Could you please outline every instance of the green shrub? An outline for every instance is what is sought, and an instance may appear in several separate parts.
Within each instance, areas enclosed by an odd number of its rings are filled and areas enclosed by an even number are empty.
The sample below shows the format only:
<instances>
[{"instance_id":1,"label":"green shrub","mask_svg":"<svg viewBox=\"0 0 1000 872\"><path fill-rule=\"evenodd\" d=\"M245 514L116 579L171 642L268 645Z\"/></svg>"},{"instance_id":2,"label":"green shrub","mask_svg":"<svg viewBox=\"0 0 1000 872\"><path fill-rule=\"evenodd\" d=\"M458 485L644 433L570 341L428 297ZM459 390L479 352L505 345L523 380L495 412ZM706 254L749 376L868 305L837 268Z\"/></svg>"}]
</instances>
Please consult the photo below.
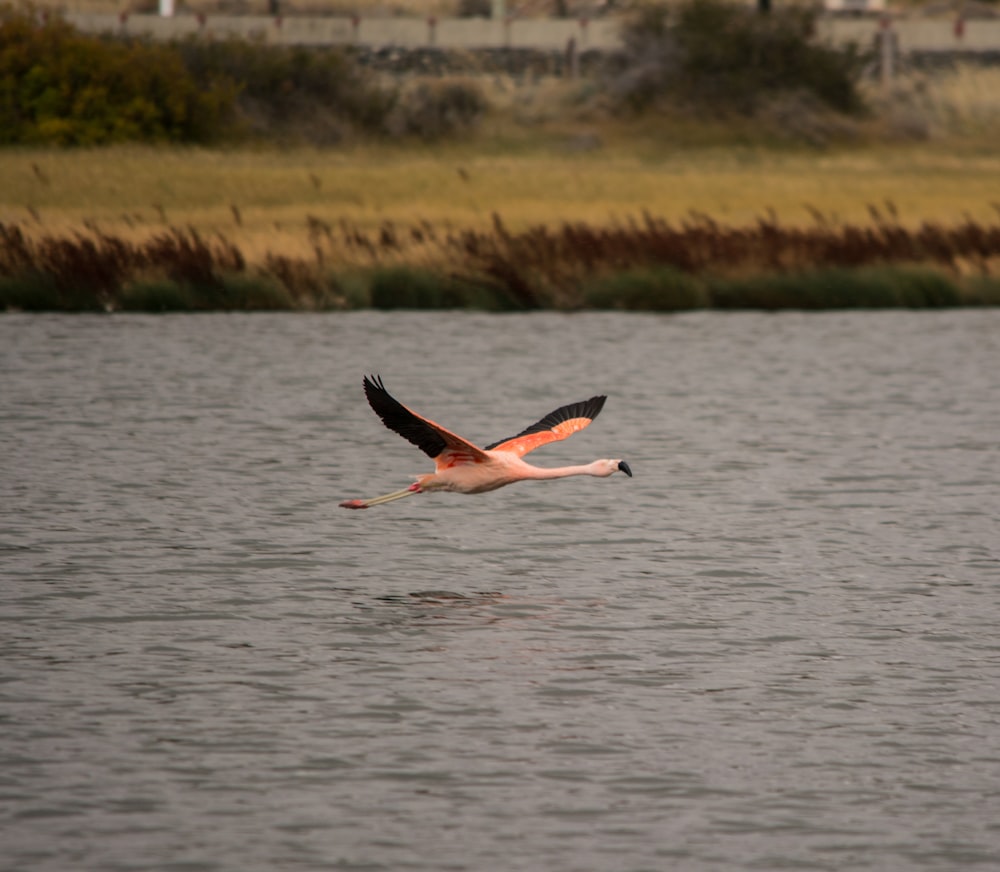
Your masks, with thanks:
<instances>
[{"instance_id":1,"label":"green shrub","mask_svg":"<svg viewBox=\"0 0 1000 872\"><path fill-rule=\"evenodd\" d=\"M457 8L457 15L464 18L473 17L478 17L489 18L492 13L492 0L459 0Z\"/></svg>"},{"instance_id":2,"label":"green shrub","mask_svg":"<svg viewBox=\"0 0 1000 872\"><path fill-rule=\"evenodd\" d=\"M127 285L120 294L118 305L124 311L164 312L183 311L280 311L294 308L292 300L286 289L270 277L241 274L225 274L213 282L201 284L167 278L140 280Z\"/></svg>"},{"instance_id":3,"label":"green shrub","mask_svg":"<svg viewBox=\"0 0 1000 872\"><path fill-rule=\"evenodd\" d=\"M181 283L167 279L139 281L129 284L122 290L119 300L119 307L122 311L133 312L169 312L190 311L195 308L190 289Z\"/></svg>"},{"instance_id":4,"label":"green shrub","mask_svg":"<svg viewBox=\"0 0 1000 872\"><path fill-rule=\"evenodd\" d=\"M446 301L440 278L434 274L405 267L377 269L370 278L369 293L372 307L378 309L394 309L398 308L423 309L445 308L458 303L451 300Z\"/></svg>"},{"instance_id":5,"label":"green shrub","mask_svg":"<svg viewBox=\"0 0 1000 872\"><path fill-rule=\"evenodd\" d=\"M287 290L269 277L236 273L222 275L218 282L192 288L198 308L217 310L286 310L292 308L292 302Z\"/></svg>"},{"instance_id":6,"label":"green shrub","mask_svg":"<svg viewBox=\"0 0 1000 872\"><path fill-rule=\"evenodd\" d=\"M383 84L344 51L302 46L278 46L238 39L210 41L194 37L167 44L82 34L58 17L39 23L31 13L0 5L0 144L94 145L128 141L200 142L250 135L324 145L339 142L354 131L381 136L415 136L432 141L474 126L487 109L487 101L477 85L459 80L421 82L405 92Z\"/></svg>"},{"instance_id":7,"label":"green shrub","mask_svg":"<svg viewBox=\"0 0 1000 872\"><path fill-rule=\"evenodd\" d=\"M910 308L937 308L954 307L961 304L961 295L958 286L942 273L927 269L885 269L897 290L898 305ZM863 272L880 272L878 269Z\"/></svg>"},{"instance_id":8,"label":"green shrub","mask_svg":"<svg viewBox=\"0 0 1000 872\"><path fill-rule=\"evenodd\" d=\"M396 136L415 136L428 141L435 140L467 130L477 124L487 110L488 103L481 89L475 83L457 79L452 80L422 81L403 93L386 122L387 131Z\"/></svg>"},{"instance_id":9,"label":"green shrub","mask_svg":"<svg viewBox=\"0 0 1000 872\"><path fill-rule=\"evenodd\" d=\"M340 273L332 273L329 277L329 283L338 290L344 308L351 310L366 309L372 306L369 283L363 275L353 271L348 271Z\"/></svg>"},{"instance_id":10,"label":"green shrub","mask_svg":"<svg viewBox=\"0 0 1000 872\"><path fill-rule=\"evenodd\" d=\"M668 267L651 267L635 269L602 277L585 283L581 289L584 305L600 309L618 309L642 311L679 311L707 307L708 297L704 284L693 276Z\"/></svg>"},{"instance_id":11,"label":"green shrub","mask_svg":"<svg viewBox=\"0 0 1000 872\"><path fill-rule=\"evenodd\" d=\"M432 309L475 308L489 310L504 310L515 308L503 295L489 287L417 268L402 267L376 269L370 277L369 288L370 305L377 309Z\"/></svg>"},{"instance_id":12,"label":"green shrub","mask_svg":"<svg viewBox=\"0 0 1000 872\"><path fill-rule=\"evenodd\" d=\"M38 272L32 272L16 276L0 277L0 310L13 309L27 311L52 311L61 309L59 289L52 277Z\"/></svg>"},{"instance_id":13,"label":"green shrub","mask_svg":"<svg viewBox=\"0 0 1000 872\"><path fill-rule=\"evenodd\" d=\"M861 60L853 49L838 49L815 40L815 9L789 5L762 15L753 8L723 0L687 0L673 10L665 5L641 5L624 28L626 67L612 90L627 105L641 109L665 99L715 114L728 111L751 116L777 94L800 92L809 94L825 106L844 113L857 113L864 107L857 84L861 71Z\"/></svg>"},{"instance_id":14,"label":"green shrub","mask_svg":"<svg viewBox=\"0 0 1000 872\"><path fill-rule=\"evenodd\" d=\"M113 304L109 295L87 286L64 286L53 274L33 270L14 276L0 277L0 310L8 309L30 311L97 312L107 311Z\"/></svg>"},{"instance_id":15,"label":"green shrub","mask_svg":"<svg viewBox=\"0 0 1000 872\"><path fill-rule=\"evenodd\" d=\"M173 44L188 73L206 87L217 81L234 82L238 89L236 106L242 126L253 134L278 134L283 138L297 138L320 144L336 142L349 130L355 128L370 132L380 132L397 98L394 90L382 87L344 52L303 46L270 46L238 39L215 42L192 38Z\"/></svg>"},{"instance_id":16,"label":"green shrub","mask_svg":"<svg viewBox=\"0 0 1000 872\"><path fill-rule=\"evenodd\" d=\"M28 12L0 6L0 144L92 145L133 140L190 142L208 140L218 129L232 99L232 90L216 83L198 83L187 73L178 54L169 47L142 42L124 42L83 35L55 17L39 25Z\"/></svg>"},{"instance_id":17,"label":"green shrub","mask_svg":"<svg viewBox=\"0 0 1000 872\"><path fill-rule=\"evenodd\" d=\"M755 276L738 279L714 279L709 281L709 294L713 307L725 309L759 309L770 310L789 309L814 310L860 308L928 308L960 305L959 289L943 275L929 270L885 268L826 269L790 274Z\"/></svg>"},{"instance_id":18,"label":"green shrub","mask_svg":"<svg viewBox=\"0 0 1000 872\"><path fill-rule=\"evenodd\" d=\"M966 280L961 294L962 302L967 305L982 306L1000 306L1000 277L983 275Z\"/></svg>"}]
</instances>

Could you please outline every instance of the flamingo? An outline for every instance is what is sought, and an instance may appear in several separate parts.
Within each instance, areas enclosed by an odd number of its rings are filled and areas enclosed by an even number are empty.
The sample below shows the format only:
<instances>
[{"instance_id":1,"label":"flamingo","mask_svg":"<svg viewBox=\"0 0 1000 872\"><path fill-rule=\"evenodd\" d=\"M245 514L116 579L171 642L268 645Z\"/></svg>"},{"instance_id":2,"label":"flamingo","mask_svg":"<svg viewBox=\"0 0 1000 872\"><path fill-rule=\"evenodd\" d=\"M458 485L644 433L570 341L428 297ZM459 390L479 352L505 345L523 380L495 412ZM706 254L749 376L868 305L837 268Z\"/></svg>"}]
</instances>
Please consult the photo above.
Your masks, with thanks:
<instances>
[{"instance_id":1,"label":"flamingo","mask_svg":"<svg viewBox=\"0 0 1000 872\"><path fill-rule=\"evenodd\" d=\"M488 492L517 481L554 479L578 475L607 477L619 471L631 477L632 473L628 464L622 459L599 459L584 465L549 468L536 467L521 460L525 454L548 443L564 439L588 426L603 408L607 397L599 396L560 407L516 435L481 448L407 408L390 395L378 375L364 378L363 385L368 402L386 426L419 448L436 462L435 472L416 477L415 483L404 489L369 499L353 499L339 503L344 508L363 509L426 491L449 491L467 494Z\"/></svg>"}]
</instances>

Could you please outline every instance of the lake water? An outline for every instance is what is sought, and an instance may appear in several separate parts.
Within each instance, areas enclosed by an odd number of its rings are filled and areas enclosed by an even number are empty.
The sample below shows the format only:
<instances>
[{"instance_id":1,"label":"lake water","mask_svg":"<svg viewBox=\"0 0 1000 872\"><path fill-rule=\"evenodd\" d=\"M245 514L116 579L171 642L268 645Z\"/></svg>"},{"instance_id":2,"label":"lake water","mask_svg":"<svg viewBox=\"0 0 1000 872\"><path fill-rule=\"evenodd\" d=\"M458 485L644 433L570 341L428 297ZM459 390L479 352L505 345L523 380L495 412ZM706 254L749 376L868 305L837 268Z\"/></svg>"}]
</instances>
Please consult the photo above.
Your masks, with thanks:
<instances>
[{"instance_id":1,"label":"lake water","mask_svg":"<svg viewBox=\"0 0 1000 872\"><path fill-rule=\"evenodd\" d=\"M0 869L36 872L75 870L542 870L995 870L1000 848L1000 310L937 312L632 315L393 314L140 316L0 316ZM411 407L480 444L511 435L561 404L606 392L608 404L590 429L529 456L539 466L624 457L636 476L523 483L486 495L425 494L357 513L337 508L339 500L395 491L432 463L375 418L360 389L369 371Z\"/></svg>"}]
</instances>

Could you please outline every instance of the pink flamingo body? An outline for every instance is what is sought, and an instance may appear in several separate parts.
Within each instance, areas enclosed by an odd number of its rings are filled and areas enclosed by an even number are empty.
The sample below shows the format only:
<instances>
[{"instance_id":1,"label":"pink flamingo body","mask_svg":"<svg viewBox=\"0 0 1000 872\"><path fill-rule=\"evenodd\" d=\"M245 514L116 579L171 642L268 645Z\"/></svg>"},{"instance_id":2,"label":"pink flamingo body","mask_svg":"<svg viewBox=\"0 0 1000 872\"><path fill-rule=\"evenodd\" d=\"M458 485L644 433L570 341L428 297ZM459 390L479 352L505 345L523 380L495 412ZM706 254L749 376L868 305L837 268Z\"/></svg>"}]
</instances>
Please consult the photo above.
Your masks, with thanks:
<instances>
[{"instance_id":1,"label":"pink flamingo body","mask_svg":"<svg viewBox=\"0 0 1000 872\"><path fill-rule=\"evenodd\" d=\"M392 397L377 376L364 378L364 390L370 405L386 426L414 444L435 461L435 472L416 477L416 482L407 488L370 499L353 499L339 503L342 508L362 509L425 491L448 491L469 494L484 493L522 480L547 480L579 475L606 477L620 471L631 477L632 473L627 463L619 459L600 459L588 464L555 468L535 467L522 459L525 454L546 444L564 439L589 425L603 407L606 397L598 396L559 408L515 436L481 448L435 423L415 413Z\"/></svg>"}]
</instances>

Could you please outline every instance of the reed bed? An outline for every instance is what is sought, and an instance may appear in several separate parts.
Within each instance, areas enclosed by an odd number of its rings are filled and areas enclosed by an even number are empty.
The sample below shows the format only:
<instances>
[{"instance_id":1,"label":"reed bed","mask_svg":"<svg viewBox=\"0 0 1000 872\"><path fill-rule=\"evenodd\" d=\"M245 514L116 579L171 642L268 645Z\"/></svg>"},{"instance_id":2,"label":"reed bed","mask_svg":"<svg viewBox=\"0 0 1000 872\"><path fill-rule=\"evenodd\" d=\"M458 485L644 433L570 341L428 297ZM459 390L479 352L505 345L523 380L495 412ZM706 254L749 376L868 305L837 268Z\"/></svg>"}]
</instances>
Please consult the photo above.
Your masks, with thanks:
<instances>
[{"instance_id":1,"label":"reed bed","mask_svg":"<svg viewBox=\"0 0 1000 872\"><path fill-rule=\"evenodd\" d=\"M491 233L463 232L456 240L467 263L506 288L552 301L568 307L577 302L578 288L591 277L649 267L668 267L692 276L742 277L876 266L920 265L938 268L953 274L988 274L1000 255L1000 223L984 224L970 219L948 226L926 221L913 230L900 224L891 202L881 210L871 206L872 225L839 224L816 210L813 227L785 227L772 214L747 227L726 226L707 215L695 213L678 225L650 215L609 228L567 223L555 229L540 225L520 233L509 233L498 216Z\"/></svg>"},{"instance_id":2,"label":"reed bed","mask_svg":"<svg viewBox=\"0 0 1000 872\"><path fill-rule=\"evenodd\" d=\"M784 226L772 214L745 226L727 225L697 212L676 223L649 214L605 227L581 222L511 231L498 214L488 229L439 227L425 221L404 226L387 220L375 230L345 220L332 225L315 218L308 222L308 256L269 251L250 262L236 242L222 234L206 236L191 228L170 227L137 241L93 228L67 234L27 232L21 224L0 224L0 308L67 311L267 309L438 308L471 307L497 310L606 308L660 310L699 308L815 308L1000 304L1000 221L924 222L915 227L903 226L891 203L870 208L870 224L839 223L815 209L812 227Z\"/></svg>"}]
</instances>

